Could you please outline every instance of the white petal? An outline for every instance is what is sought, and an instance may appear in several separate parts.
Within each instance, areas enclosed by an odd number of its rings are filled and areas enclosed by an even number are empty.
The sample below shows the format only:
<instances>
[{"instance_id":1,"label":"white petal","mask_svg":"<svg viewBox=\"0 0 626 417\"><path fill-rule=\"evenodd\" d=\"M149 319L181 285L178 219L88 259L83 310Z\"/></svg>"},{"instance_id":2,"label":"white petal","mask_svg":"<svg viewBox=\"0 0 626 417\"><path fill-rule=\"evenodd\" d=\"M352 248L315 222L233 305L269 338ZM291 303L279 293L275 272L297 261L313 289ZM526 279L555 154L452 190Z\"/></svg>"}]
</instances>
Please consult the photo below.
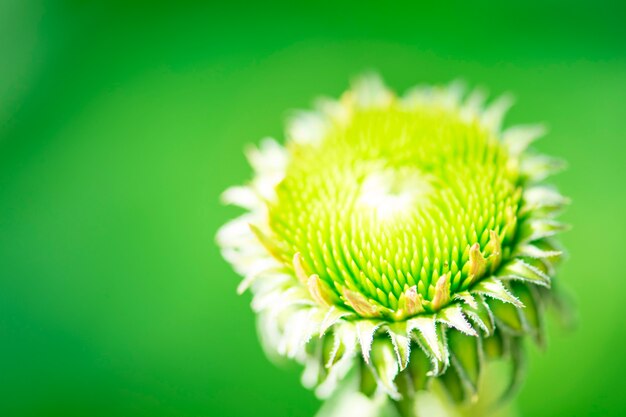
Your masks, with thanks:
<instances>
[{"instance_id":1,"label":"white petal","mask_svg":"<svg viewBox=\"0 0 626 417\"><path fill-rule=\"evenodd\" d=\"M292 141L302 144L316 144L321 142L324 138L328 130L329 126L328 122L323 115L317 112L307 111L299 111L291 116L287 124L287 137Z\"/></svg>"},{"instance_id":2,"label":"white petal","mask_svg":"<svg viewBox=\"0 0 626 417\"><path fill-rule=\"evenodd\" d=\"M537 182L544 180L544 179L561 171L566 167L566 163L562 160L542 155L532 155L524 154L520 166L520 172L532 181Z\"/></svg>"},{"instance_id":3,"label":"white petal","mask_svg":"<svg viewBox=\"0 0 626 417\"><path fill-rule=\"evenodd\" d=\"M278 350L279 354L292 358L296 357L299 352L310 339L313 332L312 330L316 327L311 325L312 320L311 319L315 313L315 309L300 309L302 310L295 311L288 320L285 326L283 335L278 346Z\"/></svg>"},{"instance_id":4,"label":"white petal","mask_svg":"<svg viewBox=\"0 0 626 417\"><path fill-rule=\"evenodd\" d=\"M529 145L539 138L545 135L546 130L543 125L517 125L519 126L514 126L504 131L502 135L503 144L507 147L510 153L515 156L519 155L527 149Z\"/></svg>"},{"instance_id":5,"label":"white petal","mask_svg":"<svg viewBox=\"0 0 626 417\"><path fill-rule=\"evenodd\" d=\"M480 88L475 88L469 95L466 99L461 108L460 114L463 120L470 121L474 120L480 117L487 96L485 91Z\"/></svg>"},{"instance_id":6,"label":"white petal","mask_svg":"<svg viewBox=\"0 0 626 417\"><path fill-rule=\"evenodd\" d=\"M506 94L501 96L489 105L487 109L481 114L481 123L493 131L499 132L505 115L512 105L514 101L511 95Z\"/></svg>"},{"instance_id":7,"label":"white petal","mask_svg":"<svg viewBox=\"0 0 626 417\"><path fill-rule=\"evenodd\" d=\"M284 172L286 166L288 161L288 155L286 149L275 140L271 138L266 138L261 141L259 146L257 147L253 145L247 147L246 152L247 159L257 174L264 175L279 172Z\"/></svg>"},{"instance_id":8,"label":"white petal","mask_svg":"<svg viewBox=\"0 0 626 417\"><path fill-rule=\"evenodd\" d=\"M275 260L271 258L261 258L250 268L242 281L237 288L237 293L241 294L246 291L249 287L254 281L265 273L276 271L281 269L281 265Z\"/></svg>"},{"instance_id":9,"label":"white petal","mask_svg":"<svg viewBox=\"0 0 626 417\"><path fill-rule=\"evenodd\" d=\"M236 186L228 188L221 196L222 203L238 206L250 210L256 210L260 208L262 204L257 195L251 187L247 186Z\"/></svg>"},{"instance_id":10,"label":"white petal","mask_svg":"<svg viewBox=\"0 0 626 417\"><path fill-rule=\"evenodd\" d=\"M335 306L331 306L326 313L322 322L319 329L319 334L320 336L324 335L326 331L341 319L352 314L351 312L346 310L340 309Z\"/></svg>"},{"instance_id":11,"label":"white petal","mask_svg":"<svg viewBox=\"0 0 626 417\"><path fill-rule=\"evenodd\" d=\"M361 108L383 108L389 105L393 99L393 95L389 89L384 84L381 78L376 74L368 74L358 78L353 84L352 92L354 95L355 104Z\"/></svg>"},{"instance_id":12,"label":"white petal","mask_svg":"<svg viewBox=\"0 0 626 417\"><path fill-rule=\"evenodd\" d=\"M323 114L331 120L336 123L340 125L346 125L350 121L351 115L351 109L340 101L328 98L321 98L316 101L316 107L319 112Z\"/></svg>"}]
</instances>

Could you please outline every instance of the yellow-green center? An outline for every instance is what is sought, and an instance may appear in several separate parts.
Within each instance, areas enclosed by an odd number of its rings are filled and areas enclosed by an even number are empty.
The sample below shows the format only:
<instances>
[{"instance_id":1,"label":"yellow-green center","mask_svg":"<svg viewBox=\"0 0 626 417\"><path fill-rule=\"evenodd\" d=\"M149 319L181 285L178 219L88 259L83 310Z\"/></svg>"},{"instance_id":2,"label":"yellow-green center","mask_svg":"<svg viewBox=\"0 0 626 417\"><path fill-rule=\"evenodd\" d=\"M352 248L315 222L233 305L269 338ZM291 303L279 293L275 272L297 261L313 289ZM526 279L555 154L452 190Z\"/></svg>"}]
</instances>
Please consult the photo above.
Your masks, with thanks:
<instances>
[{"instance_id":1,"label":"yellow-green center","mask_svg":"<svg viewBox=\"0 0 626 417\"><path fill-rule=\"evenodd\" d=\"M322 141L308 144L289 143L290 160L284 180L276 187L276 201L269 204L269 218L275 255L292 268L294 255L307 276L316 275L327 294L323 299L367 315L357 304L364 300L384 315L405 316L407 308L412 312L437 310L455 294L467 289L479 279L490 274L510 251L516 226L521 192L516 166L496 136L477 121L465 121L457 111L421 107L405 108L396 103L384 109L354 109L347 123L332 123ZM406 307L406 297L421 304L418 310ZM448 296L441 298L436 295L438 282Z\"/></svg>"}]
</instances>

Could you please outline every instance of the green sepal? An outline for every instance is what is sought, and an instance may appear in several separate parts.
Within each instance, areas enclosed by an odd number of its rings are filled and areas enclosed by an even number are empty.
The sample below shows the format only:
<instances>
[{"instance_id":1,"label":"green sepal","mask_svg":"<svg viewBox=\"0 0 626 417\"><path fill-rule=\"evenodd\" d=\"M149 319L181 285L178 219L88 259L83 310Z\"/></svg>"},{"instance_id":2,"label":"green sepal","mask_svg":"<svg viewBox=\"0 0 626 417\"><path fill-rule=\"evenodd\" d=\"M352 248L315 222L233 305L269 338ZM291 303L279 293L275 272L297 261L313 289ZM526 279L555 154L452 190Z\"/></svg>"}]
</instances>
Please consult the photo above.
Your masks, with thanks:
<instances>
[{"instance_id":1,"label":"green sepal","mask_svg":"<svg viewBox=\"0 0 626 417\"><path fill-rule=\"evenodd\" d=\"M477 336L477 334L465 317L459 304L454 304L441 310L437 314L437 320L466 334L472 336Z\"/></svg>"},{"instance_id":2,"label":"green sepal","mask_svg":"<svg viewBox=\"0 0 626 417\"><path fill-rule=\"evenodd\" d=\"M493 334L495 327L494 320L492 315L482 296L478 295L475 299L475 304L474 306L467 304L462 306L463 311L467 317L479 326L487 336Z\"/></svg>"},{"instance_id":3,"label":"green sepal","mask_svg":"<svg viewBox=\"0 0 626 417\"><path fill-rule=\"evenodd\" d=\"M380 387L393 399L398 399L400 395L394 382L394 380L398 373L399 369L396 359L396 355L392 346L389 341L383 338L378 337L373 340L371 354L371 366L373 370Z\"/></svg>"},{"instance_id":4,"label":"green sepal","mask_svg":"<svg viewBox=\"0 0 626 417\"><path fill-rule=\"evenodd\" d=\"M399 366L401 371L405 369L409 360L411 338L407 330L407 326L406 322L397 322L387 326L387 331L390 337L395 350Z\"/></svg>"},{"instance_id":5,"label":"green sepal","mask_svg":"<svg viewBox=\"0 0 626 417\"><path fill-rule=\"evenodd\" d=\"M304 365L304 370L301 377L302 385L308 388L313 388L322 382L326 377L328 373L326 368L323 366L322 351L323 347L321 341L316 341L316 343L309 343L306 345L307 355Z\"/></svg>"},{"instance_id":6,"label":"green sepal","mask_svg":"<svg viewBox=\"0 0 626 417\"><path fill-rule=\"evenodd\" d=\"M533 338L538 345L543 347L545 344L545 339L543 321L543 308L542 301L535 287L526 285L520 282L513 282L511 285L511 290L525 305L524 309L519 310Z\"/></svg>"},{"instance_id":7,"label":"green sepal","mask_svg":"<svg viewBox=\"0 0 626 417\"><path fill-rule=\"evenodd\" d=\"M375 394L377 387L377 381L375 376L370 366L368 366L364 361L360 361L360 371L359 390L365 395L369 397L373 396Z\"/></svg>"},{"instance_id":8,"label":"green sepal","mask_svg":"<svg viewBox=\"0 0 626 417\"><path fill-rule=\"evenodd\" d=\"M509 280L517 280L526 281L533 284L549 287L550 285L550 278L546 273L536 266L531 264L532 261L526 262L520 259L515 259L502 266L502 267L498 274L498 279Z\"/></svg>"},{"instance_id":9,"label":"green sepal","mask_svg":"<svg viewBox=\"0 0 626 417\"><path fill-rule=\"evenodd\" d=\"M541 125L521 125L517 126L514 126L507 129L502 133L502 142L513 156L519 156L536 140L545 134L545 127Z\"/></svg>"},{"instance_id":10,"label":"green sepal","mask_svg":"<svg viewBox=\"0 0 626 417\"><path fill-rule=\"evenodd\" d=\"M463 292L456 293L453 298L453 300L458 300L474 308L477 308L477 303L473 295L468 291L461 291Z\"/></svg>"},{"instance_id":11,"label":"green sepal","mask_svg":"<svg viewBox=\"0 0 626 417\"><path fill-rule=\"evenodd\" d=\"M532 242L532 244L521 245L519 252L518 250L517 256L522 256L535 261L540 262L547 274L552 277L556 275L556 268L566 255L561 247L552 238L545 238Z\"/></svg>"},{"instance_id":12,"label":"green sepal","mask_svg":"<svg viewBox=\"0 0 626 417\"><path fill-rule=\"evenodd\" d=\"M401 417L408 416L412 417L415 416L415 395L416 391L414 387L411 377L408 373L404 372L398 375L395 381L401 398L393 402L393 404Z\"/></svg>"},{"instance_id":13,"label":"green sepal","mask_svg":"<svg viewBox=\"0 0 626 417\"><path fill-rule=\"evenodd\" d=\"M500 404L510 401L517 392L522 383L525 369L525 361L523 349L523 339L520 337L512 337L509 339L510 359L511 369L510 376L511 374L509 384L503 393L499 401Z\"/></svg>"},{"instance_id":14,"label":"green sepal","mask_svg":"<svg viewBox=\"0 0 626 417\"><path fill-rule=\"evenodd\" d=\"M555 249L545 248L545 244L542 243L545 241L537 241L539 242L528 243L520 245L516 251L515 250L514 256L524 257L536 259L545 259L549 260L553 262L557 262L562 256L563 252Z\"/></svg>"},{"instance_id":15,"label":"green sepal","mask_svg":"<svg viewBox=\"0 0 626 417\"><path fill-rule=\"evenodd\" d=\"M466 385L471 389L473 394L477 393L481 364L480 360L479 338L474 337L470 337L452 329L448 333L448 343L451 353L453 366L457 367L459 375L462 379L466 381Z\"/></svg>"},{"instance_id":16,"label":"green sepal","mask_svg":"<svg viewBox=\"0 0 626 417\"><path fill-rule=\"evenodd\" d=\"M446 334L447 332L447 327L442 324L437 326L436 325L437 339L439 344L439 348L443 355L443 361L437 364L438 368L435 374L440 374L444 373L449 366L450 362L450 357Z\"/></svg>"},{"instance_id":17,"label":"green sepal","mask_svg":"<svg viewBox=\"0 0 626 417\"><path fill-rule=\"evenodd\" d=\"M493 334L489 336L482 339L482 348L486 359L491 360L499 359L505 354L506 348L502 333L500 330L496 330Z\"/></svg>"},{"instance_id":18,"label":"green sepal","mask_svg":"<svg viewBox=\"0 0 626 417\"><path fill-rule=\"evenodd\" d=\"M443 385L451 400L456 403L459 404L464 402L466 398L465 390L460 376L455 367L451 367L443 374L439 378Z\"/></svg>"},{"instance_id":19,"label":"green sepal","mask_svg":"<svg viewBox=\"0 0 626 417\"><path fill-rule=\"evenodd\" d=\"M544 306L554 308L556 312L556 316L561 326L568 329L574 329L578 320L576 312L574 308L574 302L568 292L564 291L559 284L558 280L554 279L553 284L550 290L541 287L537 287L537 292Z\"/></svg>"},{"instance_id":20,"label":"green sepal","mask_svg":"<svg viewBox=\"0 0 626 417\"><path fill-rule=\"evenodd\" d=\"M338 362L342 357L345 352L345 346L342 342L340 337L335 333L327 333L322 339L322 362L326 368L330 368Z\"/></svg>"},{"instance_id":21,"label":"green sepal","mask_svg":"<svg viewBox=\"0 0 626 417\"><path fill-rule=\"evenodd\" d=\"M496 299L506 303L509 303L518 307L523 307L523 304L519 300L509 293L500 280L495 277L490 277L482 280L472 288L472 292L478 293L486 296L492 299Z\"/></svg>"},{"instance_id":22,"label":"green sepal","mask_svg":"<svg viewBox=\"0 0 626 417\"><path fill-rule=\"evenodd\" d=\"M525 217L530 215L534 217L553 217L558 214L566 206L570 203L570 199L566 198L553 188L542 185L528 188L523 192L523 200L519 215L521 217Z\"/></svg>"},{"instance_id":23,"label":"green sepal","mask_svg":"<svg viewBox=\"0 0 626 417\"><path fill-rule=\"evenodd\" d=\"M354 316L354 313L336 306L331 306L325 314L319 329L319 335L323 336L327 330L339 321L340 319L349 317Z\"/></svg>"},{"instance_id":24,"label":"green sepal","mask_svg":"<svg viewBox=\"0 0 626 417\"><path fill-rule=\"evenodd\" d=\"M561 222L546 218L532 218L522 222L519 230L520 242L530 242L552 236L569 229L569 226Z\"/></svg>"},{"instance_id":25,"label":"green sepal","mask_svg":"<svg viewBox=\"0 0 626 417\"><path fill-rule=\"evenodd\" d=\"M407 321L407 331L414 334L414 335L420 343L426 354L430 357L434 357L439 360L443 360L443 353L438 346L440 346L437 338L436 323L435 317L431 316L427 317L417 317ZM413 332L413 330L417 330L417 332Z\"/></svg>"},{"instance_id":26,"label":"green sepal","mask_svg":"<svg viewBox=\"0 0 626 417\"><path fill-rule=\"evenodd\" d=\"M532 182L538 182L543 180L549 176L556 174L566 168L566 164L563 160L543 155L529 155L523 155L520 167L520 172L525 180Z\"/></svg>"},{"instance_id":27,"label":"green sepal","mask_svg":"<svg viewBox=\"0 0 626 417\"><path fill-rule=\"evenodd\" d=\"M358 320L356 324L356 331L358 340L361 347L363 357L365 362L369 364L370 362L370 356L374 335L383 322L379 321L369 320Z\"/></svg>"},{"instance_id":28,"label":"green sepal","mask_svg":"<svg viewBox=\"0 0 626 417\"><path fill-rule=\"evenodd\" d=\"M411 331L415 339L423 350L431 360L432 366L431 371L429 371L429 375L438 375L445 371L448 364L448 356L447 347L445 343L445 336L441 331L442 325L438 326L434 317L419 317L412 319L407 322L407 329ZM412 332L412 330L417 328L418 332Z\"/></svg>"},{"instance_id":29,"label":"green sepal","mask_svg":"<svg viewBox=\"0 0 626 417\"><path fill-rule=\"evenodd\" d=\"M415 348L411 349L409 362L407 370L410 374L412 378L414 389L417 391L426 389L429 378L428 374L431 368L431 361L424 351L416 346Z\"/></svg>"},{"instance_id":30,"label":"green sepal","mask_svg":"<svg viewBox=\"0 0 626 417\"><path fill-rule=\"evenodd\" d=\"M492 313L493 314L498 326L502 326L508 330L516 334L521 334L524 330L524 324L521 319L518 307L508 303L505 303L496 299L489 299L487 302Z\"/></svg>"}]
</instances>

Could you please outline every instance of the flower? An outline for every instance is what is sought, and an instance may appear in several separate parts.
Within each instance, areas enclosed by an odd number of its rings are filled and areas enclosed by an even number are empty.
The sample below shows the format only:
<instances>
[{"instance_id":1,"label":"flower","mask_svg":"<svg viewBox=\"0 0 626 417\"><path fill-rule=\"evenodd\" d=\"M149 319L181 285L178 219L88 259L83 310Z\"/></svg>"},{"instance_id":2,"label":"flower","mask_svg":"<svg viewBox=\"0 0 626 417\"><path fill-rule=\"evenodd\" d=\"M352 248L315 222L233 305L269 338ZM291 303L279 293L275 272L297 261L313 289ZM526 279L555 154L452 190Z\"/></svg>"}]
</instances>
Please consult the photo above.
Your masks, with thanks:
<instances>
[{"instance_id":1,"label":"flower","mask_svg":"<svg viewBox=\"0 0 626 417\"><path fill-rule=\"evenodd\" d=\"M305 364L303 383L328 398L351 370L356 370L360 390L368 396L380 391L400 405L437 380L457 403L478 398L482 366L491 359L506 358L519 371L522 341L527 335L542 344L544 307L554 298L550 288L562 251L553 237L566 227L554 218L569 201L542 180L563 167L560 161L531 152L527 147L545 132L541 126L517 126L502 130L502 120L512 101L507 95L485 106L485 95L478 89L465 97L458 82L446 87L416 87L400 98L390 91L376 75L364 76L338 100L320 99L315 111L297 113L288 124L285 147L268 138L246 152L255 174L251 183L226 190L223 201L245 208L248 212L225 225L217 235L224 256L244 278L237 291L253 290L252 308L259 314L260 337L267 350Z\"/></svg>"}]
</instances>

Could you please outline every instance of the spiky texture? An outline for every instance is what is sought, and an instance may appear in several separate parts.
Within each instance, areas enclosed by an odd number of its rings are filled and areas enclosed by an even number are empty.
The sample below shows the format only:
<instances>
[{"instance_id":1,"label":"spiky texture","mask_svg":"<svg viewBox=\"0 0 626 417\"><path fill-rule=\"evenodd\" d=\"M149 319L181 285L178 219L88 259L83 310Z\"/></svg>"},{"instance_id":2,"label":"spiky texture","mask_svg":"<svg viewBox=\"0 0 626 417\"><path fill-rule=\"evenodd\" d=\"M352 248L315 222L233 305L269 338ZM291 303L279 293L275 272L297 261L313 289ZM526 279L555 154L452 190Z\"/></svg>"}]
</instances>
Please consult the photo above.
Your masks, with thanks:
<instances>
[{"instance_id":1,"label":"spiky texture","mask_svg":"<svg viewBox=\"0 0 626 417\"><path fill-rule=\"evenodd\" d=\"M217 236L225 257L244 278L238 291L252 287L254 310L259 313L261 338L269 350L305 363L304 383L326 398L350 369L359 368L360 390L369 395L381 390L400 405L437 379L456 402L477 398L482 364L492 358L506 358L518 369L522 338L527 335L542 343L543 309L553 296L549 288L562 252L552 237L565 227L553 218L568 201L552 188L539 183L562 166L559 162L526 150L544 131L536 125L501 129L501 121L511 101L506 96L485 107L483 94L477 90L465 98L459 86L416 88L398 98L375 76L364 77L338 101L320 100L316 111L297 114L289 124L286 148L269 139L247 153L256 175L250 184L225 191L224 200L249 210L246 214L224 226Z\"/></svg>"}]
</instances>

